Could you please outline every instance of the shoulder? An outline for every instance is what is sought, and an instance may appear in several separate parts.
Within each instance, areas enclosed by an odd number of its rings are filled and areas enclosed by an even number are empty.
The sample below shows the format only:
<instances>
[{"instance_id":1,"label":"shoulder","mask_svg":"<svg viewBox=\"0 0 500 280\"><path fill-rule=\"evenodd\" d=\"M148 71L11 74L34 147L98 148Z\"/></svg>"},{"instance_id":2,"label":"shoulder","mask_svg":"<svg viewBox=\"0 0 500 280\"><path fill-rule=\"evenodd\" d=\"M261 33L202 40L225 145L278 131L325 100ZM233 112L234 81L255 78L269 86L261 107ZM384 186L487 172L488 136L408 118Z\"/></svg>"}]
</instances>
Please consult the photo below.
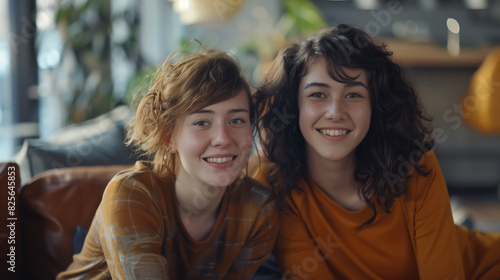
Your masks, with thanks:
<instances>
[{"instance_id":1,"label":"shoulder","mask_svg":"<svg viewBox=\"0 0 500 280\"><path fill-rule=\"evenodd\" d=\"M230 196L230 203L234 209L231 211L236 211L241 215L249 217L254 217L259 216L262 211L270 211L279 213L276 197L273 191L267 186L250 177L244 177L235 185L232 188Z\"/></svg>"},{"instance_id":2,"label":"shoulder","mask_svg":"<svg viewBox=\"0 0 500 280\"><path fill-rule=\"evenodd\" d=\"M409 162L416 159L413 158L406 159L400 158L398 170L400 171L405 169L409 171L410 176L404 179L406 184L417 181L426 181L434 178L436 174L441 174L441 170L436 156L433 150L430 150L422 154L418 164L424 174L419 174L416 169L414 165ZM390 178L400 180L403 178L399 177L400 178Z\"/></svg>"},{"instance_id":3,"label":"shoulder","mask_svg":"<svg viewBox=\"0 0 500 280\"><path fill-rule=\"evenodd\" d=\"M134 196L150 196L148 197L158 196L159 184L159 179L153 171L149 162L143 161L139 161L132 167L122 171L114 176L109 183L105 191L105 195L115 195L131 197Z\"/></svg>"},{"instance_id":4,"label":"shoulder","mask_svg":"<svg viewBox=\"0 0 500 280\"><path fill-rule=\"evenodd\" d=\"M421 159L420 160L420 165L421 165L425 166L428 170L429 171L434 167L438 167L439 169L439 164L436 156L434 150L430 150L423 154L423 155Z\"/></svg>"},{"instance_id":5,"label":"shoulder","mask_svg":"<svg viewBox=\"0 0 500 280\"><path fill-rule=\"evenodd\" d=\"M248 177L246 179L250 188L251 192L251 196L252 200L257 202L260 203L264 203L264 202L274 198L274 194L272 190L267 186L260 182L252 178Z\"/></svg>"},{"instance_id":6,"label":"shoulder","mask_svg":"<svg viewBox=\"0 0 500 280\"><path fill-rule=\"evenodd\" d=\"M423 154L422 158L420 159L419 164L423 169L426 175L420 175L414 169L412 176L409 178L415 181L420 185L423 184L430 185L427 183L437 180L444 180L439 163L434 151L430 150Z\"/></svg>"},{"instance_id":7,"label":"shoulder","mask_svg":"<svg viewBox=\"0 0 500 280\"><path fill-rule=\"evenodd\" d=\"M165 186L161 184L152 171L148 168L146 163L138 162L135 166L131 168L119 173L110 181L105 190L100 205L100 215L108 220L109 223L115 223L112 221L126 217L137 216L143 218L147 215L154 215L155 219L160 220L166 211L167 199L169 199L165 194Z\"/></svg>"},{"instance_id":8,"label":"shoulder","mask_svg":"<svg viewBox=\"0 0 500 280\"><path fill-rule=\"evenodd\" d=\"M254 156L250 158L249 169L249 175L255 180L266 186L269 190L273 190L275 186L271 186L271 183L269 182L270 174L275 172L277 168L276 164L272 162L264 156ZM289 195L282 199L286 200L288 202L285 204L301 204L305 197L306 193L311 192L311 187L305 178L301 178L296 188L292 189Z\"/></svg>"},{"instance_id":9,"label":"shoulder","mask_svg":"<svg viewBox=\"0 0 500 280\"><path fill-rule=\"evenodd\" d=\"M437 193L447 193L446 183L443 175L437 158L433 150L430 150L425 153L420 160L419 164L425 169L423 169L428 175L420 175L414 169L412 176L406 179L405 183L407 188L406 194L407 200L415 200L416 203L421 202L432 192L434 196Z\"/></svg>"},{"instance_id":10,"label":"shoulder","mask_svg":"<svg viewBox=\"0 0 500 280\"><path fill-rule=\"evenodd\" d=\"M250 203L256 203L261 204L274 199L274 193L269 187L253 178L246 176L239 180L233 187L231 192L233 197L242 200L246 200Z\"/></svg>"},{"instance_id":11,"label":"shoulder","mask_svg":"<svg viewBox=\"0 0 500 280\"><path fill-rule=\"evenodd\" d=\"M286 203L288 209L297 212L298 215L301 210L308 207L304 205L311 204L315 204L322 203L317 200L318 196L313 194L315 188L319 188L315 184L310 181L311 179L307 177L301 179L298 184L296 188L292 189Z\"/></svg>"}]
</instances>

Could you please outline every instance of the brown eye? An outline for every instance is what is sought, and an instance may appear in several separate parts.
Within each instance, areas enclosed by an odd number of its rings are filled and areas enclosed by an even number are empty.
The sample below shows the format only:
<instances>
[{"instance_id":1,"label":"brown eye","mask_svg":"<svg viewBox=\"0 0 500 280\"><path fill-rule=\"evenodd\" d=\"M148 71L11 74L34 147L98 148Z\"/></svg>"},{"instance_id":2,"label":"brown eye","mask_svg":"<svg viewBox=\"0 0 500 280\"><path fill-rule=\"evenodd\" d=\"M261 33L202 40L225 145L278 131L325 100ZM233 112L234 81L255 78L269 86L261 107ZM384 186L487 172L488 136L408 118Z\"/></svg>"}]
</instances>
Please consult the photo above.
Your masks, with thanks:
<instances>
[{"instance_id":1,"label":"brown eye","mask_svg":"<svg viewBox=\"0 0 500 280\"><path fill-rule=\"evenodd\" d=\"M230 124L241 124L246 122L244 120L239 118L234 118L236 119L231 119L230 122Z\"/></svg>"},{"instance_id":2,"label":"brown eye","mask_svg":"<svg viewBox=\"0 0 500 280\"><path fill-rule=\"evenodd\" d=\"M323 98L326 97L324 94L319 92L317 92L310 94L309 97L319 98Z\"/></svg>"},{"instance_id":3,"label":"brown eye","mask_svg":"<svg viewBox=\"0 0 500 280\"><path fill-rule=\"evenodd\" d=\"M360 94L356 93L348 93L346 96L346 98L353 98L362 97Z\"/></svg>"}]
</instances>

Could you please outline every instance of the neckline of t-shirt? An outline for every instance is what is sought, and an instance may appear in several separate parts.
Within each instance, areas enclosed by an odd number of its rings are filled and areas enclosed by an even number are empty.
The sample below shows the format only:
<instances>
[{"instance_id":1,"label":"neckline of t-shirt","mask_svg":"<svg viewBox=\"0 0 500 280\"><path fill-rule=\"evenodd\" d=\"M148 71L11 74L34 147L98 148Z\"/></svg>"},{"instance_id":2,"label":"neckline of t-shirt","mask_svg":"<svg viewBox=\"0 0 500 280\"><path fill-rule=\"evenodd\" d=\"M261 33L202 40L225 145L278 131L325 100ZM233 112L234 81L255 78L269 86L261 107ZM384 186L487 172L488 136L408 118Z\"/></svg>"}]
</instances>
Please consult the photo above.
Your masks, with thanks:
<instances>
[{"instance_id":1,"label":"neckline of t-shirt","mask_svg":"<svg viewBox=\"0 0 500 280\"><path fill-rule=\"evenodd\" d=\"M373 216L373 212L370 208L366 203L361 209L357 210L349 210L341 206L329 196L315 183L309 178L303 179L303 183L310 189L310 194L314 197L316 201L320 202L320 204L325 206L334 208L335 215L339 214L343 216L344 218L359 224L360 225L365 222Z\"/></svg>"},{"instance_id":2,"label":"neckline of t-shirt","mask_svg":"<svg viewBox=\"0 0 500 280\"><path fill-rule=\"evenodd\" d=\"M212 244L212 240L218 233L223 226L226 216L230 193L229 187L226 189L221 201L219 208L219 212L218 216L217 221L211 232L208 237L200 241L195 239L190 235L183 222L180 216L179 210L179 203L176 197L175 190L175 183L171 185L169 189L171 201L173 207L174 215L175 222L177 227L182 234L182 236L190 247L197 248L201 246L208 246Z\"/></svg>"}]
</instances>

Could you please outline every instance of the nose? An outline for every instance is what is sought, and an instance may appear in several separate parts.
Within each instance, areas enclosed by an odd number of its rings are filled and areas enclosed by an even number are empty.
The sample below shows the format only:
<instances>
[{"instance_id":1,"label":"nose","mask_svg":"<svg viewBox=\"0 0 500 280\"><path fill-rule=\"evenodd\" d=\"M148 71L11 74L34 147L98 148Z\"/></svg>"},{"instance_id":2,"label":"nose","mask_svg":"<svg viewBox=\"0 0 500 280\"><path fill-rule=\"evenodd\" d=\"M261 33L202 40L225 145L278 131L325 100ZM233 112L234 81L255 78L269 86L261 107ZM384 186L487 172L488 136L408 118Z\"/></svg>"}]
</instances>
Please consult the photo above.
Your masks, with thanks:
<instances>
[{"instance_id":1,"label":"nose","mask_svg":"<svg viewBox=\"0 0 500 280\"><path fill-rule=\"evenodd\" d=\"M325 116L326 119L331 120L342 120L346 118L346 114L344 101L341 99L332 99L332 100L328 105L326 109Z\"/></svg>"},{"instance_id":2,"label":"nose","mask_svg":"<svg viewBox=\"0 0 500 280\"><path fill-rule=\"evenodd\" d=\"M226 125L219 125L215 127L212 136L212 145L215 146L226 146L230 144L232 140L231 135L229 129Z\"/></svg>"}]
</instances>

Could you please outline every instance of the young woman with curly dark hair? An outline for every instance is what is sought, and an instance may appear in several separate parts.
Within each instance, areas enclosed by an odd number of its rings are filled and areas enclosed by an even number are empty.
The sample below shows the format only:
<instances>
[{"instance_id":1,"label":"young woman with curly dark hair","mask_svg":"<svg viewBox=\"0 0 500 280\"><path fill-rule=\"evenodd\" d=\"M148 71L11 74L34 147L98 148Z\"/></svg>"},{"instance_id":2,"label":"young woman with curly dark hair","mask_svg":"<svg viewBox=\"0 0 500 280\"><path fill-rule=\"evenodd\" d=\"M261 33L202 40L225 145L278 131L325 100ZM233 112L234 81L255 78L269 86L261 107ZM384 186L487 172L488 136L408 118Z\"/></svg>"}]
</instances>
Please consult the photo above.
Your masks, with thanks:
<instances>
[{"instance_id":1,"label":"young woman with curly dark hair","mask_svg":"<svg viewBox=\"0 0 500 280\"><path fill-rule=\"evenodd\" d=\"M496 279L500 273L500 235L483 235L454 225L446 185L433 149L432 130L429 124L431 119L425 115L417 93L405 79L401 68L390 59L391 53L382 45L378 45L361 29L346 24L322 31L310 38L286 48L279 54L268 73L266 81L254 95L259 116L262 150L268 162L263 162L254 177L270 185L281 195L284 207L275 255L286 277L293 279L462 279Z\"/></svg>"}]
</instances>

